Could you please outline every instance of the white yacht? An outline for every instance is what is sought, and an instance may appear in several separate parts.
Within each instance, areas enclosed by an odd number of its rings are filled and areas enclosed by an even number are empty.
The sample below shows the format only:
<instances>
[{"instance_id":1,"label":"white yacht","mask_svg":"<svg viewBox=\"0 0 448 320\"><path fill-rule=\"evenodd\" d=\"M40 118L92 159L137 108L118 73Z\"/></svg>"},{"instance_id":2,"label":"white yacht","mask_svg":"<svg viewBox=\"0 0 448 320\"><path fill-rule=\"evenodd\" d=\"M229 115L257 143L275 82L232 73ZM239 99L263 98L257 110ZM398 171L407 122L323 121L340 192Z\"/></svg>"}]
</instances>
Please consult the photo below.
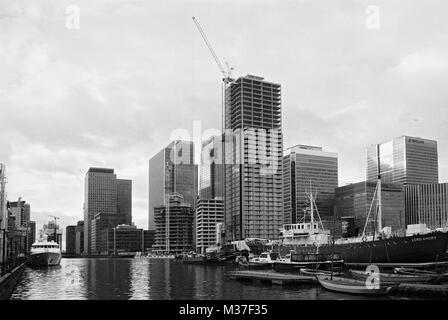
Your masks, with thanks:
<instances>
[{"instance_id":1,"label":"white yacht","mask_svg":"<svg viewBox=\"0 0 448 320\"><path fill-rule=\"evenodd\" d=\"M61 258L61 250L58 243L54 241L49 241L48 242L46 238L42 238L32 244L30 255L30 264L36 266L52 266L59 265Z\"/></svg>"}]
</instances>

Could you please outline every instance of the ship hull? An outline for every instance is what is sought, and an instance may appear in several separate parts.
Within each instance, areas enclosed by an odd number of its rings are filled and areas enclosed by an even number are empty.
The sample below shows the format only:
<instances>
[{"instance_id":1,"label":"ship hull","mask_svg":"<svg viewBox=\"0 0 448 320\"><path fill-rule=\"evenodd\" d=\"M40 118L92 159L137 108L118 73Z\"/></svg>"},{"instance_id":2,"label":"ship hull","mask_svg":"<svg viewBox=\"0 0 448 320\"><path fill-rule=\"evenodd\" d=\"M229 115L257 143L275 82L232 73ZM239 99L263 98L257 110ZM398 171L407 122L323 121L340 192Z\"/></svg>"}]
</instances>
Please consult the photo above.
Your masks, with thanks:
<instances>
[{"instance_id":1,"label":"ship hull","mask_svg":"<svg viewBox=\"0 0 448 320\"><path fill-rule=\"evenodd\" d=\"M448 260L448 254L447 250L448 242L448 233L444 232L433 232L433 233L422 235L416 235L404 237L397 237L386 239L373 241L327 245L322 245L318 247L307 247L297 248L298 253L313 253L317 251L321 254L325 254L338 253L345 263L420 263L442 261Z\"/></svg>"},{"instance_id":2,"label":"ship hull","mask_svg":"<svg viewBox=\"0 0 448 320\"><path fill-rule=\"evenodd\" d=\"M45 252L41 253L35 253L30 255L30 259L29 264L33 266L55 266L60 264L61 259L61 255L60 253L50 252Z\"/></svg>"}]
</instances>

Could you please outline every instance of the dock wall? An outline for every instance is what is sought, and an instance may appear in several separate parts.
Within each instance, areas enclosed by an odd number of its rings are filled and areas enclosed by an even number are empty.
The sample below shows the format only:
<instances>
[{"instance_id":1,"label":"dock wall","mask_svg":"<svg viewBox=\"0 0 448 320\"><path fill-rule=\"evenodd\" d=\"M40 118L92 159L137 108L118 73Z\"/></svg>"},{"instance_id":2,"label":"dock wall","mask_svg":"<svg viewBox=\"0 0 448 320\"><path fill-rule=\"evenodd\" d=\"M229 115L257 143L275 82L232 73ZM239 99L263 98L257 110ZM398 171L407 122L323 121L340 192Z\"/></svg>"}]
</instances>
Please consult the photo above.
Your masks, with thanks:
<instances>
[{"instance_id":1,"label":"dock wall","mask_svg":"<svg viewBox=\"0 0 448 320\"><path fill-rule=\"evenodd\" d=\"M23 263L11 271L12 272L6 274L0 278L0 300L8 300L10 297L15 287L21 278L22 275L26 265L26 263Z\"/></svg>"}]
</instances>

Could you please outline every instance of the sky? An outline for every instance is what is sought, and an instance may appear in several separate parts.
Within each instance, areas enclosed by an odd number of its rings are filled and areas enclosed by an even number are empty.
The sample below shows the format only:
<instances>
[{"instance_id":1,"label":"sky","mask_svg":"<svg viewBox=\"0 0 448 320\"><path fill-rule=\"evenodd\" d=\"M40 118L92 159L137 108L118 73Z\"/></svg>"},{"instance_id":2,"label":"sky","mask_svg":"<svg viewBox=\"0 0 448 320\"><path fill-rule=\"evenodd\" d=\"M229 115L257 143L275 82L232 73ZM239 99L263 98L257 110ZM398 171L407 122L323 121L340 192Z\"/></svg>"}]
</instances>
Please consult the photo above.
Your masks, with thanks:
<instances>
[{"instance_id":1,"label":"sky","mask_svg":"<svg viewBox=\"0 0 448 320\"><path fill-rule=\"evenodd\" d=\"M0 0L0 162L6 165L8 200L15 201L19 196L31 204L31 219L36 220L38 230L55 214L63 228L83 219L84 177L89 167L114 168L118 178L133 179L133 220L138 227L148 228L148 160L170 142L172 133L182 128L193 135L193 128L219 129L221 121L221 74L192 20L194 15L201 24L220 59L225 59L234 68L233 77L254 74L282 85L282 117L285 148L298 144L316 145L339 155L339 185L362 181L365 177L365 147L403 135L438 140L439 182L448 182L448 113L447 109L448 97L448 2L441 0L376 1L310 0L278 1L259 0L191 1L47 0Z\"/></svg>"}]
</instances>

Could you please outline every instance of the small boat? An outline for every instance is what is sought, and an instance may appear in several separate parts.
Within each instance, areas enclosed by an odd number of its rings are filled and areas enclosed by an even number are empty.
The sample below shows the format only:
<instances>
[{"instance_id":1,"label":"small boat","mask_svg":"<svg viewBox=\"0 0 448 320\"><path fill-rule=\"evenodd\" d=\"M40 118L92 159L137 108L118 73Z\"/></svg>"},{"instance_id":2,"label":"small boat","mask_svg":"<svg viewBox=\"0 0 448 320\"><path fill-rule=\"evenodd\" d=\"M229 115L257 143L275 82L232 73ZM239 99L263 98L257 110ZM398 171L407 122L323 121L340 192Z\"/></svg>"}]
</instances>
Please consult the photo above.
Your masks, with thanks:
<instances>
[{"instance_id":1,"label":"small boat","mask_svg":"<svg viewBox=\"0 0 448 320\"><path fill-rule=\"evenodd\" d=\"M274 263L278 258L278 254L273 252L263 252L257 257L252 258L248 261L244 261L238 260L238 262L239 266L250 269L267 269L272 268Z\"/></svg>"},{"instance_id":2,"label":"small boat","mask_svg":"<svg viewBox=\"0 0 448 320\"><path fill-rule=\"evenodd\" d=\"M315 269L302 268L304 269L300 269L300 274L301 274L309 276L316 276L314 277L323 276L331 276L331 271ZM344 275L340 272L333 272L333 276L341 276Z\"/></svg>"},{"instance_id":3,"label":"small boat","mask_svg":"<svg viewBox=\"0 0 448 320\"><path fill-rule=\"evenodd\" d=\"M420 269L408 268L394 268L394 273L410 275L438 275L435 271L419 270Z\"/></svg>"},{"instance_id":4,"label":"small boat","mask_svg":"<svg viewBox=\"0 0 448 320\"><path fill-rule=\"evenodd\" d=\"M412 275L406 274L380 273L378 274L380 283L387 284L413 283L422 282L430 282L436 280L440 276L431 274L422 274ZM351 275L352 274L353 278L359 280L366 281L371 274L364 271L350 270Z\"/></svg>"},{"instance_id":5,"label":"small boat","mask_svg":"<svg viewBox=\"0 0 448 320\"><path fill-rule=\"evenodd\" d=\"M333 277L331 280L330 277L324 277L326 278L319 277L318 280L321 286L328 290L332 291L352 294L373 295L385 295L393 291L394 286L387 286L381 285L376 288L374 286L370 287L366 285L365 281L350 279L339 277Z\"/></svg>"}]
</instances>

